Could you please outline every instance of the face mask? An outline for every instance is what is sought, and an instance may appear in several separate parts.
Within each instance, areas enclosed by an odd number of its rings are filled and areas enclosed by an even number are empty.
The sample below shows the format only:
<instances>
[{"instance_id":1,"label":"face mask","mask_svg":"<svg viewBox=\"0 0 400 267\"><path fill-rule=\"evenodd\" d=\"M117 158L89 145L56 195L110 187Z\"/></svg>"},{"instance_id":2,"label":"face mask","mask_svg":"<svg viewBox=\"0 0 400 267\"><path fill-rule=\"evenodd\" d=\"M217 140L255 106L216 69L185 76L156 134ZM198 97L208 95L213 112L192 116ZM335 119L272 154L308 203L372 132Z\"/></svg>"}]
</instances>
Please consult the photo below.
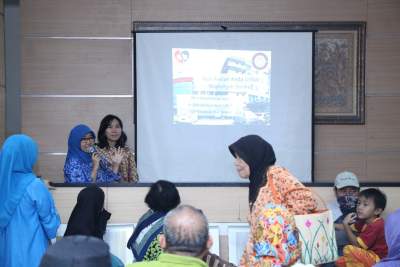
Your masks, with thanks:
<instances>
[{"instance_id":1,"label":"face mask","mask_svg":"<svg viewBox=\"0 0 400 267\"><path fill-rule=\"evenodd\" d=\"M339 204L340 209L344 216L345 216L350 213L355 212L356 212L356 209L358 198L357 196L349 195L345 195L347 196L342 196L337 198L337 201Z\"/></svg>"}]
</instances>

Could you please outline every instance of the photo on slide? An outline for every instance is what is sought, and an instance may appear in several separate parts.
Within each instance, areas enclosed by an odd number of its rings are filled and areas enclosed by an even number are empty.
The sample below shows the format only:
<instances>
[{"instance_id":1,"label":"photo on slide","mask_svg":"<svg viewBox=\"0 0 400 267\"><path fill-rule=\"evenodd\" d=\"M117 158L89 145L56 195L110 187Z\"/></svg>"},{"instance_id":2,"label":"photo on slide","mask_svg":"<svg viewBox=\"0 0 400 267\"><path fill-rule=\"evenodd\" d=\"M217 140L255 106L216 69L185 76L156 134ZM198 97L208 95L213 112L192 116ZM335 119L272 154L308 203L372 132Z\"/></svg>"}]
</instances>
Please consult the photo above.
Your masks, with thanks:
<instances>
[{"instance_id":1,"label":"photo on slide","mask_svg":"<svg viewBox=\"0 0 400 267\"><path fill-rule=\"evenodd\" d=\"M216 125L257 124L270 125L271 107L271 51L231 50L203 49L172 48L172 71L173 105L174 111L173 124L210 125Z\"/></svg>"}]
</instances>

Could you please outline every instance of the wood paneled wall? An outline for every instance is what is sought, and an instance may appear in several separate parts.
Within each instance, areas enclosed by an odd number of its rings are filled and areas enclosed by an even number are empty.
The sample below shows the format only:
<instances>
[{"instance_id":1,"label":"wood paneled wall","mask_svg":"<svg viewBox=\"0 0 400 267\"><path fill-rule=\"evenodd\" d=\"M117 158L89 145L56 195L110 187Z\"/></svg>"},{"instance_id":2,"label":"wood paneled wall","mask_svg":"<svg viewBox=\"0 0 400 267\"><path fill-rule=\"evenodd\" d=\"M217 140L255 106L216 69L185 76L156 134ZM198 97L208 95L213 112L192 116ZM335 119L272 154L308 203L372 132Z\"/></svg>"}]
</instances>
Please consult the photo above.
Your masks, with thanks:
<instances>
[{"instance_id":1,"label":"wood paneled wall","mask_svg":"<svg viewBox=\"0 0 400 267\"><path fill-rule=\"evenodd\" d=\"M107 113L115 113L123 119L130 141L134 139L132 81L132 53L131 22L144 20L149 21L367 21L366 72L366 125L318 125L315 129L315 177L318 182L332 181L336 174L343 169L354 171L362 181L400 181L400 82L400 31L400 1L396 0L231 0L120 0L106 1L90 0L86 1L74 0L21 0L22 31L22 129L39 141L41 152L38 168L40 175L55 181L62 181L62 170L68 132L75 124L85 123L97 130L100 119ZM224 188L219 188L221 194L225 194Z\"/></svg>"}]
</instances>

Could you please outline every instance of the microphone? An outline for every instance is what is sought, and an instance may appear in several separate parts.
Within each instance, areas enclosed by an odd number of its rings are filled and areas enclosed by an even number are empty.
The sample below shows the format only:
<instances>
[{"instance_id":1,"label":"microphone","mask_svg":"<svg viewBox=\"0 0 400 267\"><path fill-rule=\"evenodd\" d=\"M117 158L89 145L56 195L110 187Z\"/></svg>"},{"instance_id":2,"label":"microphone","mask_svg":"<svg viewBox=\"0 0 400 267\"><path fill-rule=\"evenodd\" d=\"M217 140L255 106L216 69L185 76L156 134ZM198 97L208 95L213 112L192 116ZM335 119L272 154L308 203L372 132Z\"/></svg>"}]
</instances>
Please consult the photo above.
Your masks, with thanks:
<instances>
[{"instance_id":1,"label":"microphone","mask_svg":"<svg viewBox=\"0 0 400 267\"><path fill-rule=\"evenodd\" d=\"M99 163L100 165L103 169L107 169L109 164L108 165L108 160L101 154L103 153L98 153L99 157L100 157L100 161ZM95 146L90 146L88 150L88 151L91 155L97 152L97 150Z\"/></svg>"}]
</instances>

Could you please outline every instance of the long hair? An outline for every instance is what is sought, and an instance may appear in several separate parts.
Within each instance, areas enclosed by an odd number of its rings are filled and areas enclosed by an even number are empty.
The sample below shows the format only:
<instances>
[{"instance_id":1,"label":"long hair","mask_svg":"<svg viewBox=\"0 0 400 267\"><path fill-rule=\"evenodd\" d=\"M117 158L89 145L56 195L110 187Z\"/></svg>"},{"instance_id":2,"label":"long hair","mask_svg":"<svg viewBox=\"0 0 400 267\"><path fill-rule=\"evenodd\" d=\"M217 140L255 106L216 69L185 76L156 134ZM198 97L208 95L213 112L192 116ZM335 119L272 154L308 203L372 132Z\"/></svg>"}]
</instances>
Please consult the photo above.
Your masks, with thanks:
<instances>
[{"instance_id":1,"label":"long hair","mask_svg":"<svg viewBox=\"0 0 400 267\"><path fill-rule=\"evenodd\" d=\"M116 147L125 147L126 141L127 141L127 137L123 130L123 125L121 120L117 116L110 114L104 117L101 122L100 125L98 132L98 143L97 145L101 148L109 148L109 146L106 135L105 133L107 128L111 125L111 123L114 119L118 121L121 128L121 135L119 139L118 139L116 143Z\"/></svg>"}]
</instances>

